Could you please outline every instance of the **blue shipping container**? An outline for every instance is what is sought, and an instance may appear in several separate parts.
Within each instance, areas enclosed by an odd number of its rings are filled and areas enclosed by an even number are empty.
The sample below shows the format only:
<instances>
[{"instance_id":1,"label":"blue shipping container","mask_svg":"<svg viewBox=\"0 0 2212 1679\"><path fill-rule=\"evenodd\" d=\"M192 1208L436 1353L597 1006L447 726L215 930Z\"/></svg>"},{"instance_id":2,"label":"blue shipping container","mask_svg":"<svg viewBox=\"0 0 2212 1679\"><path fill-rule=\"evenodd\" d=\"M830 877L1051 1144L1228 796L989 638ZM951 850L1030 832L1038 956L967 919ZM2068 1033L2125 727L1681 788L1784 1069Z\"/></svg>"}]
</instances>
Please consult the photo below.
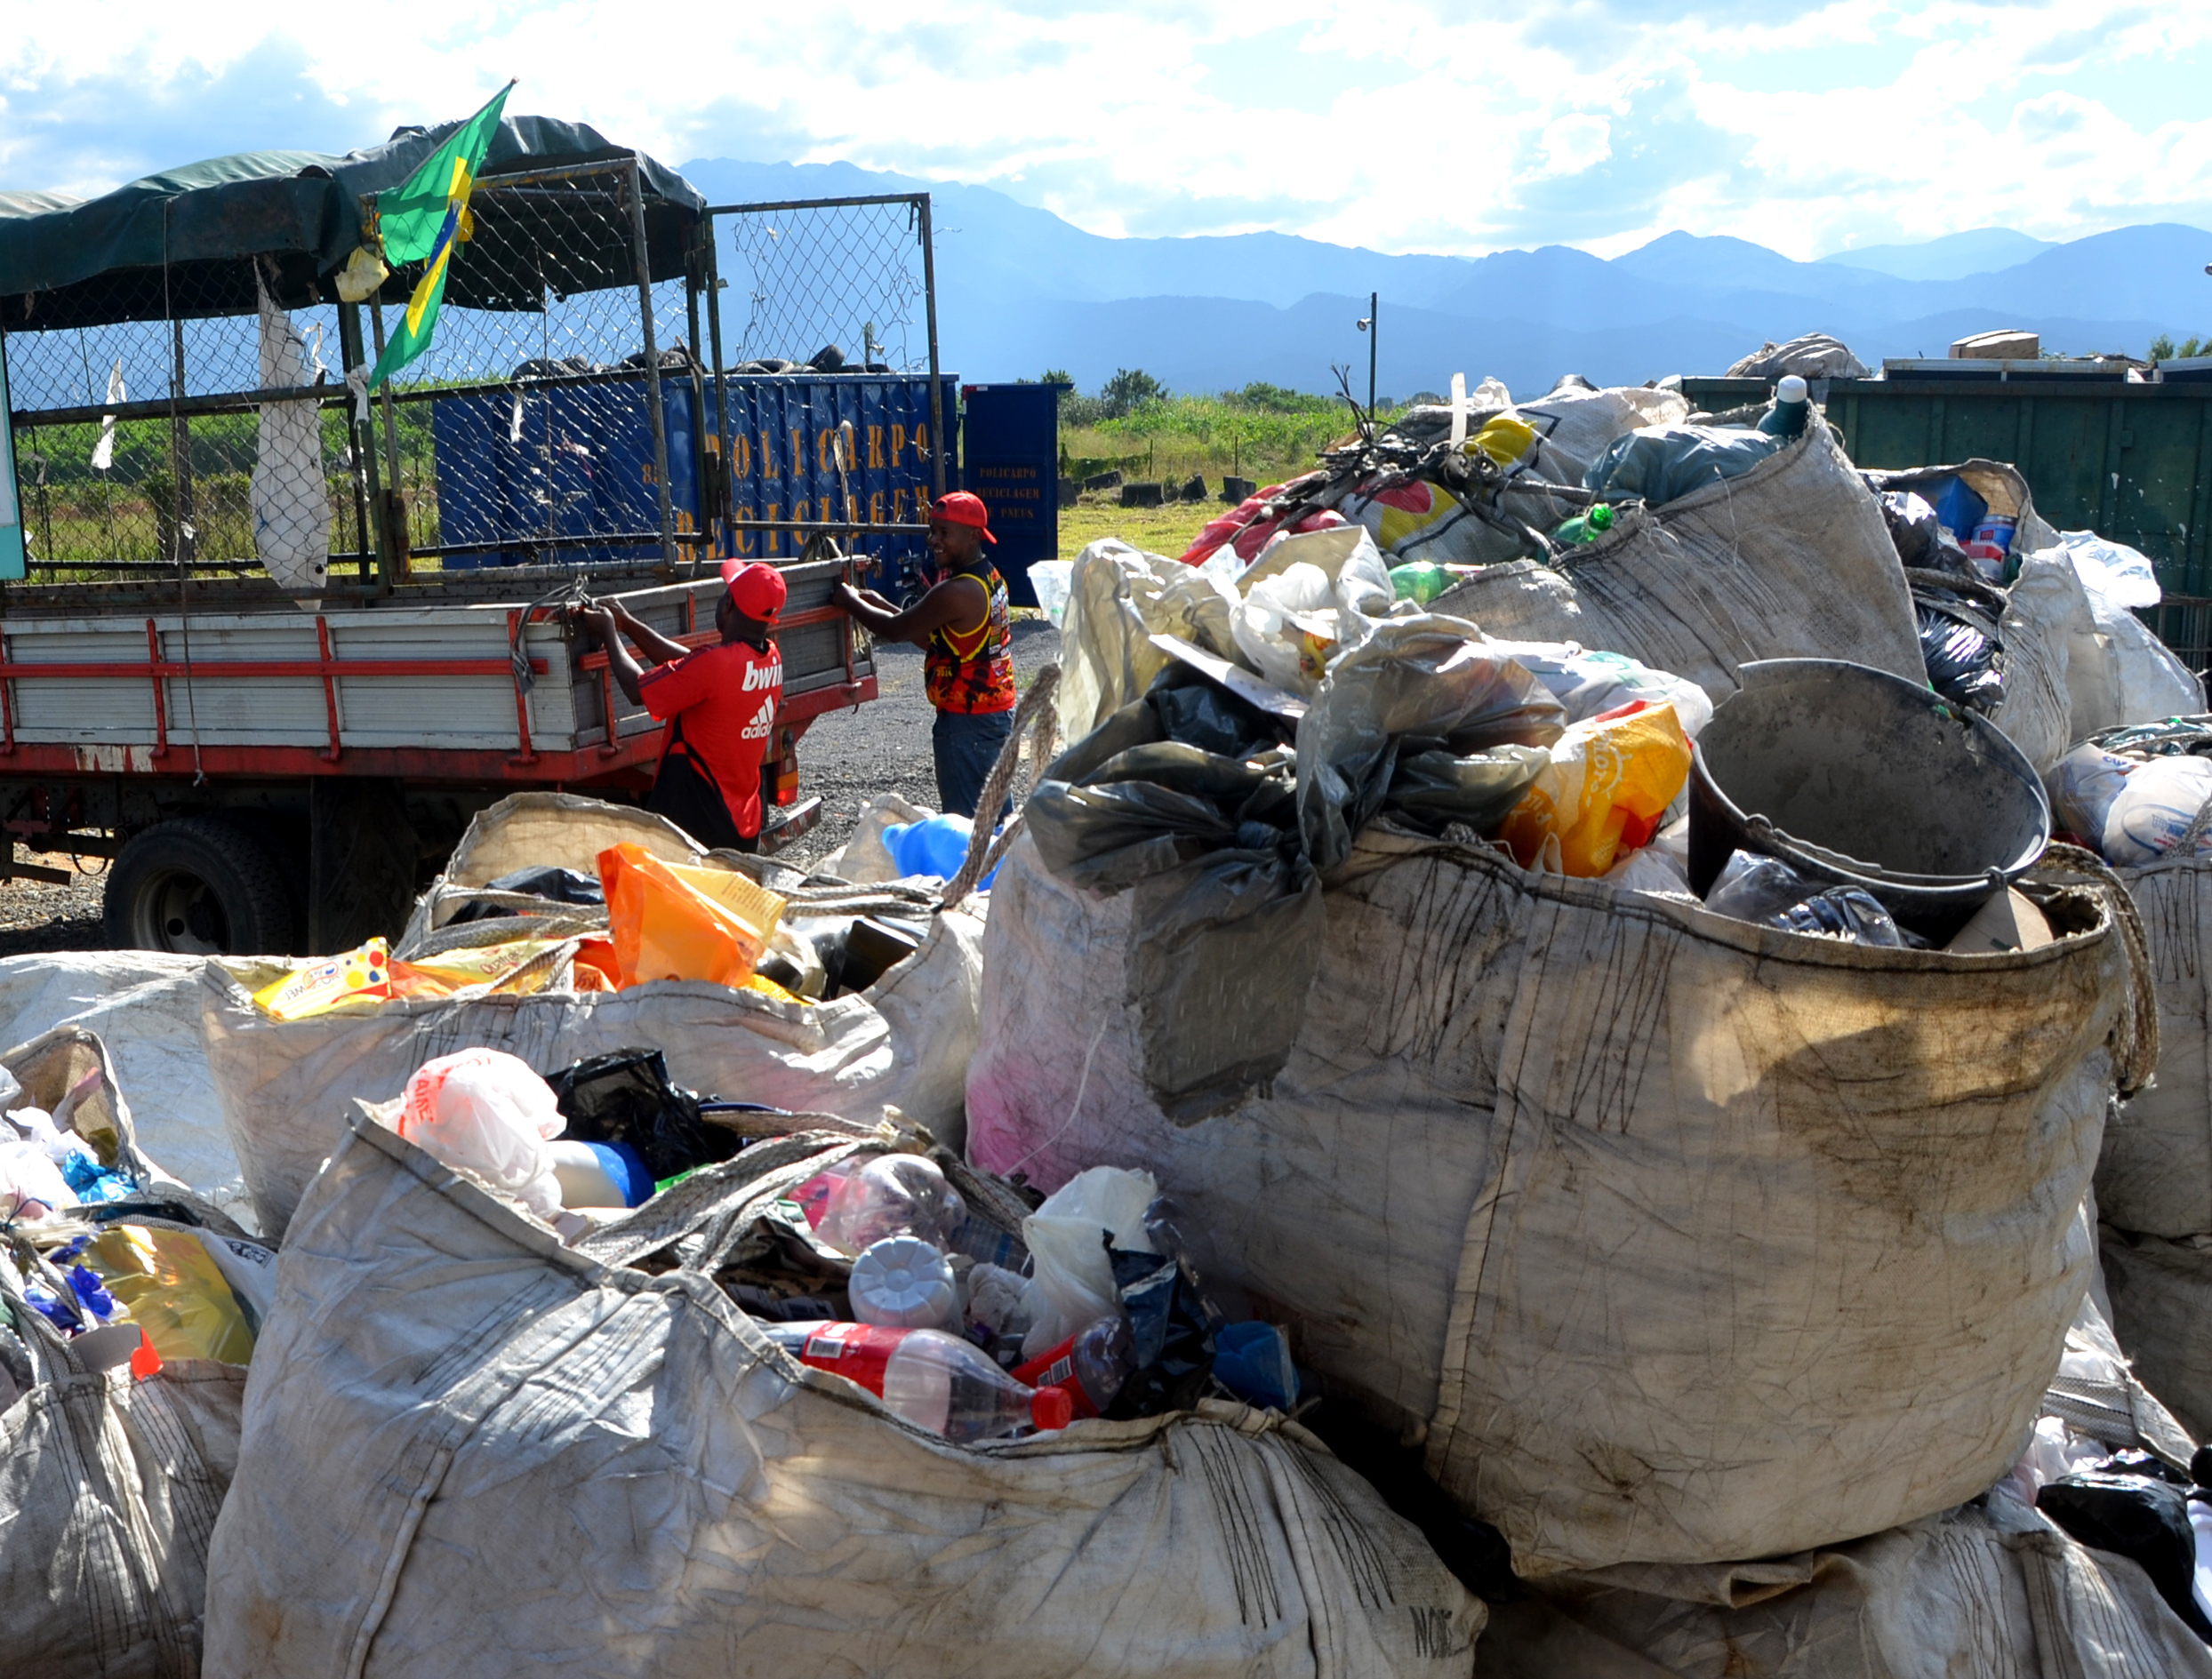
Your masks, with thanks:
<instances>
[{"instance_id":1,"label":"blue shipping container","mask_svg":"<svg viewBox=\"0 0 2212 1679\"><path fill-rule=\"evenodd\" d=\"M1027 573L1031 564L1057 557L1059 497L1057 421L1061 385L1022 383L972 385L965 388L964 441L967 485L985 502L996 543L990 556L1007 581L1012 603L1030 607L1038 604Z\"/></svg>"},{"instance_id":2,"label":"blue shipping container","mask_svg":"<svg viewBox=\"0 0 2212 1679\"><path fill-rule=\"evenodd\" d=\"M432 427L444 544L514 544L445 557L453 568L538 562L591 563L657 556L658 513L651 432L643 379L597 384L456 395L433 402ZM923 522L930 492L933 428L926 375L725 375L730 407L729 447L733 509L739 519L874 524ZM694 395L689 379L669 378L662 385L673 520L679 532L698 530L701 513L696 446L713 455L723 447L713 381L707 381L708 430L693 442ZM805 538L790 532L724 531L717 552L744 557L795 558ZM919 535L862 536L850 546L883 562L920 556ZM958 484L957 380L944 375L941 395L950 434L946 483ZM533 539L550 535L559 543L550 554L533 547ZM845 441L845 469L839 473L838 440Z\"/></svg>"}]
</instances>

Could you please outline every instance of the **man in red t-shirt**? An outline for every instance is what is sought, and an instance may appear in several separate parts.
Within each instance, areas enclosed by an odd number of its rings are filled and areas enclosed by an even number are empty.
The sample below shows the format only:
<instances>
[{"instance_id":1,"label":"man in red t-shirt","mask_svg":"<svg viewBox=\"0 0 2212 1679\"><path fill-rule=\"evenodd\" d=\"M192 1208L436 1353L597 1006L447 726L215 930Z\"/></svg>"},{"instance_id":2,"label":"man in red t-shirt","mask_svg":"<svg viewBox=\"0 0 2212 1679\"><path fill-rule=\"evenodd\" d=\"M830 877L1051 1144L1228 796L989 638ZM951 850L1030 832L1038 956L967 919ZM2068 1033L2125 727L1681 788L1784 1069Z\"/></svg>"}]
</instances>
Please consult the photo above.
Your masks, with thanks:
<instances>
[{"instance_id":1,"label":"man in red t-shirt","mask_svg":"<svg viewBox=\"0 0 2212 1679\"><path fill-rule=\"evenodd\" d=\"M646 804L709 847L755 851L764 820L760 771L781 703L782 682L780 651L770 636L788 594L785 580L774 566L729 560L720 566L725 589L717 600L715 620L721 642L694 651L639 622L619 601L582 611L581 620L606 650L613 679L629 700L667 724L655 782ZM622 644L625 635L657 663L645 669Z\"/></svg>"}]
</instances>

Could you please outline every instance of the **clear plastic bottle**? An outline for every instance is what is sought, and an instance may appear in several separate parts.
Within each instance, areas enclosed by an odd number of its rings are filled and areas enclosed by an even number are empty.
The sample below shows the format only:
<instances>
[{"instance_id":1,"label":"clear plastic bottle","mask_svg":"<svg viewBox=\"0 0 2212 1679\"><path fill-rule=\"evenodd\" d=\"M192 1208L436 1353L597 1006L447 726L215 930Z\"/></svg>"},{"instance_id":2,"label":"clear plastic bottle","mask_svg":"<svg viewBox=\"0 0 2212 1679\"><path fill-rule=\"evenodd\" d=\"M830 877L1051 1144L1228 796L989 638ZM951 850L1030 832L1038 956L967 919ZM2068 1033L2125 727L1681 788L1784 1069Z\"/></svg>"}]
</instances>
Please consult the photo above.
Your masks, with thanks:
<instances>
[{"instance_id":1,"label":"clear plastic bottle","mask_svg":"<svg viewBox=\"0 0 2212 1679\"><path fill-rule=\"evenodd\" d=\"M934 1163L916 1155L880 1155L847 1174L832 1187L815 1234L825 1244L854 1258L874 1243L892 1235L912 1235L942 1250L966 1217L964 1201Z\"/></svg>"},{"instance_id":2,"label":"clear plastic bottle","mask_svg":"<svg viewBox=\"0 0 2212 1679\"><path fill-rule=\"evenodd\" d=\"M1758 423L1757 429L1769 436L1792 439L1804 432L1809 410L1808 391L1805 380L1797 374L1786 375L1777 383L1774 404Z\"/></svg>"},{"instance_id":3,"label":"clear plastic bottle","mask_svg":"<svg viewBox=\"0 0 2212 1679\"><path fill-rule=\"evenodd\" d=\"M1136 1369L1137 1362L1130 1325L1118 1313L1099 1317L1063 1342L1013 1371L1014 1379L1037 1388L1058 1387L1069 1393L1076 1417L1092 1417L1102 1414Z\"/></svg>"},{"instance_id":4,"label":"clear plastic bottle","mask_svg":"<svg viewBox=\"0 0 2212 1679\"><path fill-rule=\"evenodd\" d=\"M1553 533L1553 540L1562 546L1578 546L1594 543L1599 537L1611 529L1615 520L1614 509L1607 504L1600 502L1594 505L1584 513L1563 523Z\"/></svg>"},{"instance_id":5,"label":"clear plastic bottle","mask_svg":"<svg viewBox=\"0 0 2212 1679\"><path fill-rule=\"evenodd\" d=\"M964 1339L937 1331L901 1329L848 1323L761 1325L763 1331L810 1367L842 1375L882 1398L894 1415L957 1443L1065 1427L1074 1416L1070 1395L1058 1387L1036 1390L1006 1374L986 1355Z\"/></svg>"}]
</instances>

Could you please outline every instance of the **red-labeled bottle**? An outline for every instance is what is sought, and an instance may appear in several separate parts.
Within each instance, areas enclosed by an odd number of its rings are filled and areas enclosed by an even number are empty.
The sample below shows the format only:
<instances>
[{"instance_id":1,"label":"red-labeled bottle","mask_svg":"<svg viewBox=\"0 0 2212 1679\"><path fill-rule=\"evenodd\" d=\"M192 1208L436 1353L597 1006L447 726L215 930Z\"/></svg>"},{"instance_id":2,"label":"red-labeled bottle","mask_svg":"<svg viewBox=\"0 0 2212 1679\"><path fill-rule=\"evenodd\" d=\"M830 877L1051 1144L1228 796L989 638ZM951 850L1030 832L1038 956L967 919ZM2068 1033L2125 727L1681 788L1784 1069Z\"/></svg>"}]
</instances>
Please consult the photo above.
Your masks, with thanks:
<instances>
[{"instance_id":1,"label":"red-labeled bottle","mask_svg":"<svg viewBox=\"0 0 2212 1679\"><path fill-rule=\"evenodd\" d=\"M1076 1418L1099 1417L1112 1402L1135 1368L1136 1360L1130 1326L1119 1314L1100 1316L1055 1347L1012 1371L1013 1379L1037 1389L1059 1388L1069 1394Z\"/></svg>"},{"instance_id":2,"label":"red-labeled bottle","mask_svg":"<svg viewBox=\"0 0 2212 1679\"><path fill-rule=\"evenodd\" d=\"M839 1374L881 1397L889 1409L909 1422L958 1443L999 1438L1026 1431L1064 1428L1073 1418L1071 1395L1057 1387L1037 1390L1011 1378L967 1340L942 1332L837 1322L794 1324L761 1324L765 1332L810 1367Z\"/></svg>"}]
</instances>

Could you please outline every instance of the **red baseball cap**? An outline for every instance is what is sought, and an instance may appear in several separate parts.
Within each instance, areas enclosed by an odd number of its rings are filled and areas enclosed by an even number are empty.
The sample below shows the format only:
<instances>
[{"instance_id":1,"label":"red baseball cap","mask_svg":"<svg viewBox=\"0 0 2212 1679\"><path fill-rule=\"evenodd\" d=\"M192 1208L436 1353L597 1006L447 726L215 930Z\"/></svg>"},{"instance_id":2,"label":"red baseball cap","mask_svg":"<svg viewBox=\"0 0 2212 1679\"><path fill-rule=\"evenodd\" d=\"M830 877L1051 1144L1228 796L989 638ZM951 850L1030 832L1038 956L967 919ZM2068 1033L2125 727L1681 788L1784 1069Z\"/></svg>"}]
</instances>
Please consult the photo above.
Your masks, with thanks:
<instances>
[{"instance_id":1,"label":"red baseball cap","mask_svg":"<svg viewBox=\"0 0 2212 1679\"><path fill-rule=\"evenodd\" d=\"M974 527L980 531L984 540L995 544L996 539L989 530L987 510L983 502L976 496L967 492L952 492L939 497L930 507L930 517L943 519L950 523Z\"/></svg>"},{"instance_id":2,"label":"red baseball cap","mask_svg":"<svg viewBox=\"0 0 2212 1679\"><path fill-rule=\"evenodd\" d=\"M777 568L760 562L747 563L727 558L720 564L719 573L737 610L747 616L771 624L774 624L789 594L786 581Z\"/></svg>"}]
</instances>

